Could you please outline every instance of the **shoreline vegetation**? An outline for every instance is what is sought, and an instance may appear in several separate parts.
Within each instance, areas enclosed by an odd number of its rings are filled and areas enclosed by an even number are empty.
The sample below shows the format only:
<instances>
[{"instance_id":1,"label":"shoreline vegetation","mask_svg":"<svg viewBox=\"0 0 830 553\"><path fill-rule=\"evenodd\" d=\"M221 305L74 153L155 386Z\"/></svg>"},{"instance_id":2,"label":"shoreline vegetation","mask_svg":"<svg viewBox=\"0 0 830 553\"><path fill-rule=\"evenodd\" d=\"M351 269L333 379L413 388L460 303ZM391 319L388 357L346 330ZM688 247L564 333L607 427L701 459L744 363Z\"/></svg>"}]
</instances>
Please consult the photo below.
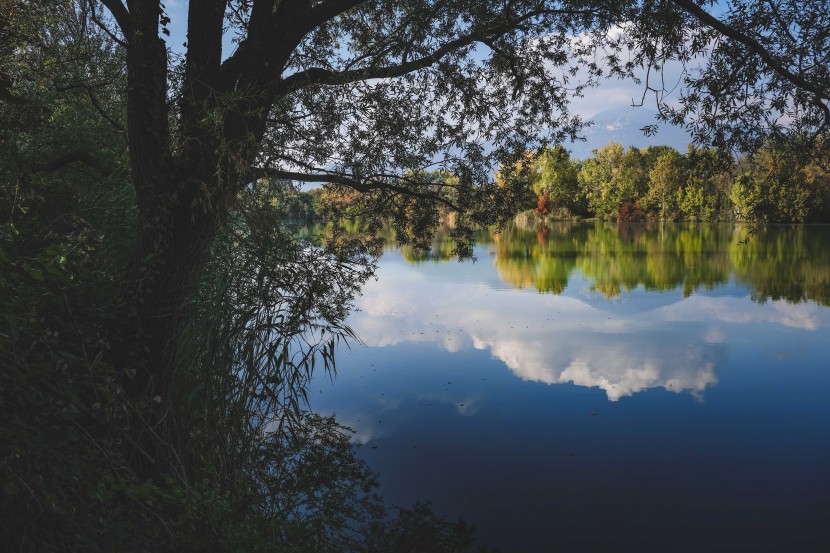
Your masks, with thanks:
<instances>
[{"instance_id":1,"label":"shoreline vegetation","mask_svg":"<svg viewBox=\"0 0 830 553\"><path fill-rule=\"evenodd\" d=\"M797 154L798 144L790 143L765 147L753 156L732 157L720 151L689 146L685 154L667 146L653 146L642 149L612 142L593 151L594 156L584 160L572 159L568 151L559 145L536 152L526 152L513 167L503 167L495 174L498 187L513 187L519 199L513 221L522 227L553 221L607 221L630 222L661 221L684 222L741 222L755 225L774 224L830 223L830 169L822 159L805 161ZM287 211L297 220L308 221L326 210L326 203L348 204L352 200L346 192L317 188L284 196ZM440 221L454 227L456 212L440 209ZM437 184L452 182L455 176L435 171L430 177Z\"/></svg>"},{"instance_id":2,"label":"shoreline vegetation","mask_svg":"<svg viewBox=\"0 0 830 553\"><path fill-rule=\"evenodd\" d=\"M720 151L689 146L685 155L665 145L639 149L612 142L594 151L594 156L585 160L573 160L561 145L525 156L527 166L505 171L501 179L518 179L531 189L536 199L535 212L541 219L592 219L625 222L660 221L691 222L814 223L830 221L830 173L825 163L818 160L805 161L796 155L797 144L768 145L752 156L733 159Z\"/></svg>"}]
</instances>

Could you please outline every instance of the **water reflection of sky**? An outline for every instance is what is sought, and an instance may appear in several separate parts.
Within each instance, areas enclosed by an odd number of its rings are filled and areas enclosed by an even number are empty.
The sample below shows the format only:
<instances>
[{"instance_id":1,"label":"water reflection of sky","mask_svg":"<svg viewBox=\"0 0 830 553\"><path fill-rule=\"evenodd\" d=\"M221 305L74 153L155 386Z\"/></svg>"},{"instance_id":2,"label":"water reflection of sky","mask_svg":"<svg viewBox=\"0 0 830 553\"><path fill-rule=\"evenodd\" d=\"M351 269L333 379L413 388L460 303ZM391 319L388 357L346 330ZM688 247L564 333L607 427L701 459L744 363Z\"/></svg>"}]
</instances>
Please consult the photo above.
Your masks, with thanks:
<instances>
[{"instance_id":1,"label":"water reflection of sky","mask_svg":"<svg viewBox=\"0 0 830 553\"><path fill-rule=\"evenodd\" d=\"M752 302L749 291L731 281L715 289L684 296L681 289L654 293L637 288L609 300L592 290L590 280L575 272L561 296L502 286L486 249L475 263L429 263L410 266L394 251L383 257L377 281L368 283L350 324L364 343L341 352L334 383L318 380L311 406L332 413L355 430L365 458L380 472L388 500L402 505L420 498L432 498L438 511L452 517L463 516L480 525L482 538L509 551L545 551L548 543L585 549L637 543L674 550L669 539L679 535L691 545L708 543L696 529L702 525L729 537L752 531L747 541L756 551L785 539L809 547L830 536L819 532L819 520L830 521L830 386L825 360L830 356L830 310L812 303ZM595 534L590 520L606 528L608 534ZM664 529L643 539L657 524Z\"/></svg>"},{"instance_id":2,"label":"water reflection of sky","mask_svg":"<svg viewBox=\"0 0 830 553\"><path fill-rule=\"evenodd\" d=\"M351 320L352 327L369 347L384 347L404 343L432 342L447 352L460 352L472 348L483 350L504 363L517 378L549 384L568 383L602 389L611 402L649 388L661 387L677 393L687 391L700 398L707 387L717 383L715 369L725 352L726 324L768 324L814 331L828 328L828 311L810 303L791 304L781 301L757 305L743 298L667 295L670 302L645 313L622 314L596 307L579 298L527 292L495 290L483 284L428 276L419 267L387 259L379 279L366 287L360 311ZM479 271L487 272L486 262L477 263Z\"/></svg>"}]
</instances>

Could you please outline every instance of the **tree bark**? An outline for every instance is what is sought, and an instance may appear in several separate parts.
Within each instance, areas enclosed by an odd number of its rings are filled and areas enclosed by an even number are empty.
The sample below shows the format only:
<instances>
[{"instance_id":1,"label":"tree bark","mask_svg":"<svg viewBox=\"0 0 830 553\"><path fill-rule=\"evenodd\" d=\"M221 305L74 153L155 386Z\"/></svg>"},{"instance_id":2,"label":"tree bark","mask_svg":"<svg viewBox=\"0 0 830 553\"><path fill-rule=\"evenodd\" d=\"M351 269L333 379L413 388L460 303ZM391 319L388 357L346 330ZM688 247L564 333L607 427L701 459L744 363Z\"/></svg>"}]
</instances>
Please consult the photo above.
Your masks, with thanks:
<instances>
[{"instance_id":1,"label":"tree bark","mask_svg":"<svg viewBox=\"0 0 830 553\"><path fill-rule=\"evenodd\" d=\"M129 30L127 54L128 80L127 117L132 179L138 207L136 242L132 260L125 272L123 300L123 323L118 331L116 360L123 369L123 385L131 411L128 453L138 477L147 479L173 472L186 480L188 468L179 457L186 431L177 431L176 411L171 394L177 365L180 361L179 347L186 319L187 303L209 254L210 246L227 211L228 182L221 182L217 170L215 141L199 122L210 108L208 89L213 74L217 75L221 41L221 10L204 18L208 27L217 27L198 51L205 52L209 43L216 42L207 55L188 60L189 83L203 83L185 88L178 132L186 138L174 156L169 133L170 117L167 98L168 78L166 45L158 34L161 9L158 0L134 0L129 3Z\"/></svg>"}]
</instances>

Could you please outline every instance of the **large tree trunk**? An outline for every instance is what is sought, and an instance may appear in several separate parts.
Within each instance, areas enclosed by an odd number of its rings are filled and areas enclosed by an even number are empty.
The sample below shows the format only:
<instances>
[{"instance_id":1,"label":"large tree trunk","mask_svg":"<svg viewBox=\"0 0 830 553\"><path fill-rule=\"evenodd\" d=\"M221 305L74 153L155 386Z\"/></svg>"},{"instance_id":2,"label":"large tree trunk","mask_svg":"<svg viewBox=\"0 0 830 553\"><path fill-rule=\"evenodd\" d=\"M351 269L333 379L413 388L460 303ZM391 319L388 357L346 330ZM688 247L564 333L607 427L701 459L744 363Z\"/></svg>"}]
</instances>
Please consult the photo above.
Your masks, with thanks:
<instances>
[{"instance_id":1,"label":"large tree trunk","mask_svg":"<svg viewBox=\"0 0 830 553\"><path fill-rule=\"evenodd\" d=\"M182 147L173 155L169 132L167 52L165 42L158 37L159 2L130 2L132 34L127 52L128 82L128 134L132 176L138 208L136 243L133 258L125 273L122 326L118 329L116 361L122 370L124 388L130 413L127 452L134 470L142 478L150 478L175 471L184 479L188 471L179 455L186 432L175 430L180 424L173 415L171 389L180 355L179 349L186 318L186 305L208 256L211 244L225 214L227 203L216 173L215 151L197 135L192 142L200 147ZM198 119L193 109L184 114L190 122Z\"/></svg>"},{"instance_id":2,"label":"large tree trunk","mask_svg":"<svg viewBox=\"0 0 830 553\"><path fill-rule=\"evenodd\" d=\"M187 435L176 430L184 421L176 421L178 410L171 393L177 366L182 361L180 349L183 331L187 322L187 303L195 288L199 274L208 258L210 247L224 215L210 199L186 189L190 181L174 178L154 183L170 191L158 194L154 199L155 209L141 212L133 259L126 273L124 293L124 324L121 330L121 360L124 367L124 388L132 409L131 427L133 467L141 477L148 478L174 470L188 472L178 454L183 448L182 437ZM193 202L207 202L215 205L209 209L192 209Z\"/></svg>"},{"instance_id":3,"label":"large tree trunk","mask_svg":"<svg viewBox=\"0 0 830 553\"><path fill-rule=\"evenodd\" d=\"M223 20L226 4L224 0L190 1L188 17L188 48L177 115L171 119L168 107L168 75L166 45L159 35L162 8L157 0L128 0L129 16L116 8L114 13L128 38L127 58L128 76L127 118L132 176L138 208L138 224L134 256L126 272L124 292L124 323L119 332L117 362L124 367L124 388L137 413L131 420L129 451L136 470L142 478L170 474L170 469L187 472L186 461L178 459L187 431L187 421L174 421L171 393L177 366L183 361L180 347L187 320L187 304L209 255L213 241L241 184L249 182L248 167L255 160L266 125L267 115L274 96L278 68L282 67L305 31L290 25L274 44L264 40L280 20L286 25L299 13L306 13L311 5L301 1L281 2L277 14L265 3L254 3L249 33L260 38L243 42L223 73L221 55ZM243 97L230 109L221 102L240 90ZM169 125L175 125L176 145L172 145Z\"/></svg>"},{"instance_id":4,"label":"large tree trunk","mask_svg":"<svg viewBox=\"0 0 830 553\"><path fill-rule=\"evenodd\" d=\"M186 302L193 292L199 272L207 259L209 249L223 216L215 209L208 212L194 211L188 208L191 201L208 200L192 194L174 194L161 196L157 210L141 218L133 259L126 275L125 298L129 316L135 326L135 339L141 346L136 353L140 364L133 389L148 394L162 394L172 374L178 331L186 314Z\"/></svg>"}]
</instances>

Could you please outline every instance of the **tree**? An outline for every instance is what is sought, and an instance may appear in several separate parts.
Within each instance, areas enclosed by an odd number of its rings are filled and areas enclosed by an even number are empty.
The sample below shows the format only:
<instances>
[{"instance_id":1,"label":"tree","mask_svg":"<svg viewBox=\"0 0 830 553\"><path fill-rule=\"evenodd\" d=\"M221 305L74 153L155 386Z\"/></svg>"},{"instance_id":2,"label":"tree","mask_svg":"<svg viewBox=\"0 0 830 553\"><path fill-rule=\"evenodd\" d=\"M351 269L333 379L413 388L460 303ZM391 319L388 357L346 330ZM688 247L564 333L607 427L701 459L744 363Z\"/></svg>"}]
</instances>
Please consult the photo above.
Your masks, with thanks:
<instances>
[{"instance_id":1,"label":"tree","mask_svg":"<svg viewBox=\"0 0 830 553\"><path fill-rule=\"evenodd\" d=\"M767 200L762 183L749 172L744 172L737 176L732 186L730 193L730 198L734 207L735 215L739 221L760 222L765 222L769 212L769 208L766 208Z\"/></svg>"},{"instance_id":2,"label":"tree","mask_svg":"<svg viewBox=\"0 0 830 553\"><path fill-rule=\"evenodd\" d=\"M686 158L687 180L683 189L678 197L679 206L685 220L696 221L729 220L733 218L732 206L728 196L733 178L732 172L734 164L732 157L725 152L709 148L697 148L690 145Z\"/></svg>"},{"instance_id":3,"label":"tree","mask_svg":"<svg viewBox=\"0 0 830 553\"><path fill-rule=\"evenodd\" d=\"M579 183L587 199L589 208L598 218L609 219L617 217L621 206L627 202L633 204L638 200L642 193L644 179L643 175L642 156L639 150L632 147L626 151L621 144L611 142L602 148L594 151L595 157L585 161L578 175Z\"/></svg>"},{"instance_id":4,"label":"tree","mask_svg":"<svg viewBox=\"0 0 830 553\"><path fill-rule=\"evenodd\" d=\"M569 153L564 147L558 145L552 148L546 149L537 157L538 172L531 184L534 191L539 197L545 196L553 209L563 207L574 213L583 211L577 177L579 169L578 164L571 160Z\"/></svg>"},{"instance_id":5,"label":"tree","mask_svg":"<svg viewBox=\"0 0 830 553\"><path fill-rule=\"evenodd\" d=\"M616 196L614 187L611 160L606 153L610 153L612 147L617 154L621 154L622 146L618 144L610 144L599 150L594 150L594 157L584 161L578 176L578 181L581 189L587 200L590 211L600 218L607 219L615 215L621 202Z\"/></svg>"},{"instance_id":6,"label":"tree","mask_svg":"<svg viewBox=\"0 0 830 553\"><path fill-rule=\"evenodd\" d=\"M819 163L813 162L805 163L798 152L798 146L803 141L789 142L767 145L750 157L740 161L745 173L734 183L731 193L736 209L741 219L756 222L798 223L824 221L827 213L828 194L826 172Z\"/></svg>"},{"instance_id":7,"label":"tree","mask_svg":"<svg viewBox=\"0 0 830 553\"><path fill-rule=\"evenodd\" d=\"M658 213L658 218L662 221L674 218L676 214L678 193L682 190L682 186L686 179L684 158L675 150L671 149L659 155L648 174L648 188L647 200L649 206L654 206Z\"/></svg>"},{"instance_id":8,"label":"tree","mask_svg":"<svg viewBox=\"0 0 830 553\"><path fill-rule=\"evenodd\" d=\"M614 18L611 10L591 4L523 2L449 2L442 0L406 4L355 0L205 1L188 4L187 44L182 63L172 62L164 37L170 20L159 0L99 0L109 11L114 26L108 29L124 49L127 69L127 134L138 213L135 252L125 272L124 319L118 350L132 377L124 382L133 397L160 398L164 409L177 366L187 301L210 255L213 242L240 194L260 177L329 183L363 192L382 212L403 218L415 208L424 213L442 201L434 185L417 177L436 164L459 177L454 192L469 215L460 220L465 224L493 222L510 211L498 189L485 184L493 159L504 158L547 128L549 139L562 138L576 128L566 109L573 34L609 26ZM234 51L223 51L223 35L238 37ZM489 140L497 144L493 154L484 154L481 144ZM466 209L481 204L488 198L488 210Z\"/></svg>"}]
</instances>

